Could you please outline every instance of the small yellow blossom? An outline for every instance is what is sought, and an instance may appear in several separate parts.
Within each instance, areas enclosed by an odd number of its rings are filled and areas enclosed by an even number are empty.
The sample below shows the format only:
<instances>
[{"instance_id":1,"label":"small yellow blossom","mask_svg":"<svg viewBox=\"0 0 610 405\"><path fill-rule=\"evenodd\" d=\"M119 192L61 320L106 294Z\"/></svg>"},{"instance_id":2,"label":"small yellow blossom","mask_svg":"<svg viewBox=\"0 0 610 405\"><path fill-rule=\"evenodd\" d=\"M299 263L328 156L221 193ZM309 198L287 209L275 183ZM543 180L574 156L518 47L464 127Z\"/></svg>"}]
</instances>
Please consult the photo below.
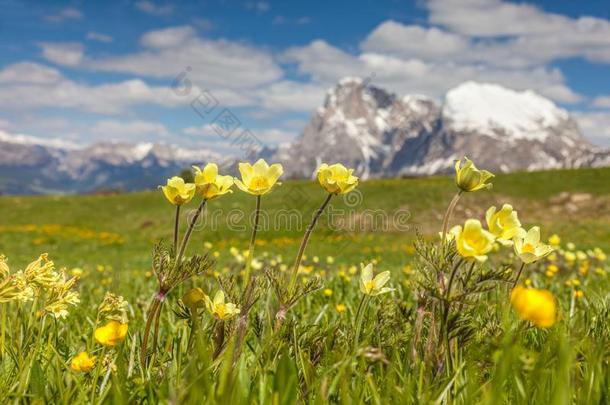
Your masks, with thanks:
<instances>
[{"instance_id":1,"label":"small yellow blossom","mask_svg":"<svg viewBox=\"0 0 610 405\"><path fill-rule=\"evenodd\" d=\"M380 273L373 278L373 264L369 263L368 265L363 267L362 270L360 280L360 291L364 294L374 296L385 293L393 291L394 289L383 286L390 280L390 271L385 271Z\"/></svg>"},{"instance_id":2,"label":"small yellow blossom","mask_svg":"<svg viewBox=\"0 0 610 405\"><path fill-rule=\"evenodd\" d=\"M329 288L325 288L323 292L326 297L331 297L333 294L333 290Z\"/></svg>"},{"instance_id":3,"label":"small yellow blossom","mask_svg":"<svg viewBox=\"0 0 610 405\"><path fill-rule=\"evenodd\" d=\"M462 191L469 192L473 192L484 188L488 189L492 187L492 183L485 183L495 176L487 170L478 170L472 161L465 157L465 162L462 168L461 164L461 160L457 160L455 164L456 178L456 184Z\"/></svg>"},{"instance_id":4,"label":"small yellow blossom","mask_svg":"<svg viewBox=\"0 0 610 405\"><path fill-rule=\"evenodd\" d=\"M320 184L327 192L337 195L349 193L351 191L358 185L359 178L353 175L353 169L348 169L340 163L330 165L323 163L319 168L317 172L317 177Z\"/></svg>"},{"instance_id":5,"label":"small yellow blossom","mask_svg":"<svg viewBox=\"0 0 610 405\"><path fill-rule=\"evenodd\" d=\"M83 351L78 354L72 358L71 363L71 370L79 372L84 372L86 373L92 370L95 365L96 358L95 356L91 356L86 352Z\"/></svg>"},{"instance_id":6,"label":"small yellow blossom","mask_svg":"<svg viewBox=\"0 0 610 405\"><path fill-rule=\"evenodd\" d=\"M335 260L333 256L327 256L326 260L327 264L334 264Z\"/></svg>"},{"instance_id":7,"label":"small yellow blossom","mask_svg":"<svg viewBox=\"0 0 610 405\"><path fill-rule=\"evenodd\" d=\"M166 186L160 186L166 198L171 204L176 205L182 205L187 203L191 201L194 196L196 188L195 189L195 184L187 183L181 177L175 176L167 180Z\"/></svg>"},{"instance_id":8,"label":"small yellow blossom","mask_svg":"<svg viewBox=\"0 0 610 405\"><path fill-rule=\"evenodd\" d=\"M533 322L537 327L547 328L551 327L556 321L556 311L557 311L555 299L549 291L545 290L524 287L519 285L512 290L511 297L511 303L521 319Z\"/></svg>"},{"instance_id":9,"label":"small yellow blossom","mask_svg":"<svg viewBox=\"0 0 610 405\"><path fill-rule=\"evenodd\" d=\"M541 259L550 254L554 249L550 246L540 242L540 228L536 226L530 229L525 236L517 236L514 240L514 248L515 252L524 263L531 263Z\"/></svg>"},{"instance_id":10,"label":"small yellow blossom","mask_svg":"<svg viewBox=\"0 0 610 405\"><path fill-rule=\"evenodd\" d=\"M574 297L577 299L579 299L583 297L584 296L584 292L581 290L574 290Z\"/></svg>"},{"instance_id":11,"label":"small yellow blossom","mask_svg":"<svg viewBox=\"0 0 610 405\"><path fill-rule=\"evenodd\" d=\"M77 277L78 278L82 277L83 273L84 273L83 269L79 268L73 268L70 272L73 277Z\"/></svg>"},{"instance_id":12,"label":"small yellow blossom","mask_svg":"<svg viewBox=\"0 0 610 405\"><path fill-rule=\"evenodd\" d=\"M521 227L521 222L519 221L517 213L510 204L504 204L501 210L497 211L495 205L489 208L486 213L486 220L489 231L496 236L498 242L504 245L512 246L512 238L525 232Z\"/></svg>"},{"instance_id":13,"label":"small yellow blossom","mask_svg":"<svg viewBox=\"0 0 610 405\"><path fill-rule=\"evenodd\" d=\"M549 264L547 267L547 271L553 273L553 274L557 273L559 269L557 265L553 264Z\"/></svg>"},{"instance_id":14,"label":"small yellow blossom","mask_svg":"<svg viewBox=\"0 0 610 405\"><path fill-rule=\"evenodd\" d=\"M554 234L549 237L548 241L551 246L557 247L559 246L561 242L561 239L558 234Z\"/></svg>"},{"instance_id":15,"label":"small yellow blossom","mask_svg":"<svg viewBox=\"0 0 610 405\"><path fill-rule=\"evenodd\" d=\"M119 322L114 320L111 320L105 325L96 329L94 333L94 336L97 342L105 346L113 347L122 342L125 338L127 334L128 328L128 324Z\"/></svg>"},{"instance_id":16,"label":"small yellow blossom","mask_svg":"<svg viewBox=\"0 0 610 405\"><path fill-rule=\"evenodd\" d=\"M461 226L456 226L451 229L450 233L455 240L458 253L465 258L473 258L482 262L487 259L487 254L492 250L495 239L495 236L491 233L483 229L480 221L474 219L470 219L465 222L463 229Z\"/></svg>"},{"instance_id":17,"label":"small yellow blossom","mask_svg":"<svg viewBox=\"0 0 610 405\"><path fill-rule=\"evenodd\" d=\"M281 184L276 182L283 173L283 168L281 164L272 164L270 167L263 159L259 159L254 165L247 163L239 163L239 169L241 176L241 180L236 178L234 180L235 184L244 192L257 196L266 194L271 191L276 184Z\"/></svg>"},{"instance_id":18,"label":"small yellow blossom","mask_svg":"<svg viewBox=\"0 0 610 405\"><path fill-rule=\"evenodd\" d=\"M230 319L236 315L240 313L240 309L236 305L232 303L225 303L225 296L223 291L219 290L215 295L212 301L207 295L205 296L206 304L208 310L216 319L221 320L226 320Z\"/></svg>"},{"instance_id":19,"label":"small yellow blossom","mask_svg":"<svg viewBox=\"0 0 610 405\"><path fill-rule=\"evenodd\" d=\"M193 288L183 295L182 302L189 308L195 308L203 306L205 302L206 295L201 288Z\"/></svg>"},{"instance_id":20,"label":"small yellow blossom","mask_svg":"<svg viewBox=\"0 0 610 405\"><path fill-rule=\"evenodd\" d=\"M576 261L576 256L574 252L568 251L569 252L565 252L564 256L565 260L569 262L573 262Z\"/></svg>"},{"instance_id":21,"label":"small yellow blossom","mask_svg":"<svg viewBox=\"0 0 610 405\"><path fill-rule=\"evenodd\" d=\"M234 182L233 177L228 175L223 176L218 174L218 166L213 163L209 163L202 169L196 166L192 166L195 172L194 181L197 194L201 195L204 199L209 200L216 198L228 193L232 193L231 187L233 186Z\"/></svg>"},{"instance_id":22,"label":"small yellow blossom","mask_svg":"<svg viewBox=\"0 0 610 405\"><path fill-rule=\"evenodd\" d=\"M336 304L335 308L337 312L342 313L344 313L347 309L345 305L343 304Z\"/></svg>"},{"instance_id":23,"label":"small yellow blossom","mask_svg":"<svg viewBox=\"0 0 610 405\"><path fill-rule=\"evenodd\" d=\"M576 248L575 244L572 242L568 242L566 245L567 249L571 251L575 250Z\"/></svg>"}]
</instances>

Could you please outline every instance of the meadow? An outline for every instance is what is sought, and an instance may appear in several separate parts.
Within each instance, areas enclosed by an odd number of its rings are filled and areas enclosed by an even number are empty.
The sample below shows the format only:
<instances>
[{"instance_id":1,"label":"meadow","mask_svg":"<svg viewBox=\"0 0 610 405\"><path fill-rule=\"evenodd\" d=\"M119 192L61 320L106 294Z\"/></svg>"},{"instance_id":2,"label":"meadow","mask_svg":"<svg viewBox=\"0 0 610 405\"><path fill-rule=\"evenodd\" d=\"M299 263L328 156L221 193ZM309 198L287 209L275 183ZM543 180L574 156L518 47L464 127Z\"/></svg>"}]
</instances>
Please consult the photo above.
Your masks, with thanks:
<instances>
[{"instance_id":1,"label":"meadow","mask_svg":"<svg viewBox=\"0 0 610 405\"><path fill-rule=\"evenodd\" d=\"M520 268L524 259L511 248L497 243L483 254L485 262L465 258L456 233L455 242L441 243L442 221L457 188L453 176L363 181L351 192L334 196L322 214L305 251L294 286L288 280L307 225L327 194L316 180L285 181L260 198L261 208L253 258L248 255L257 198L238 189L208 201L184 255L184 270L173 249L174 209L160 191L72 196L0 196L0 254L7 257L3 283L45 252L54 264L53 274L45 257L31 269L47 273L67 290L78 292L79 302L67 306L67 314L55 317L49 296L59 293L39 282L30 297L0 300L0 400L4 403L43 401L61 403L154 403L159 402L292 403L490 403L590 404L610 402L610 267L604 252L610 251L610 168L496 175L491 189L463 193L450 218L450 227L475 218L485 225L488 206L513 205L525 230L539 225L542 239L555 250ZM557 306L551 325L521 311L513 282L523 269L519 283L527 290L549 292ZM180 241L194 216L197 202L181 207ZM369 262L377 275L389 271L388 279L378 286L363 275ZM241 311L232 314L224 302L214 300L219 290ZM174 280L176 268L188 275L164 292L163 281ZM128 325L125 333L111 329L112 322ZM160 311L151 311L161 291ZM88 354L75 364L74 359L81 352ZM149 317L151 340L147 342Z\"/></svg>"}]
</instances>

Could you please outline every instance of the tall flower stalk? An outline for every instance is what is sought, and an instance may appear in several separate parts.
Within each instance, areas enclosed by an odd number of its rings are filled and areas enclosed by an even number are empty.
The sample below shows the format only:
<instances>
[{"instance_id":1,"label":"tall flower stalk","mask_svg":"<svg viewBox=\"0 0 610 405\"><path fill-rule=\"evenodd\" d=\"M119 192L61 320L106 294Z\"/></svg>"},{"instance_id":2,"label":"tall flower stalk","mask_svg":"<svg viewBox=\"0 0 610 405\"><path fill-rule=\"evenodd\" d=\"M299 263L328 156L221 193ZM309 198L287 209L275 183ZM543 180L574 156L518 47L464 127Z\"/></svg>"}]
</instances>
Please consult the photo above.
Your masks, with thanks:
<instances>
[{"instance_id":1,"label":"tall flower stalk","mask_svg":"<svg viewBox=\"0 0 610 405\"><path fill-rule=\"evenodd\" d=\"M173 245L174 258L170 258L159 245L154 251L153 266L159 282L159 288L153 297L147 314L140 356L142 364L145 364L151 330L153 335L153 348L155 349L157 345L161 313L167 294L176 287L186 280L195 275L200 274L209 268L211 264L206 257L196 256L183 264L183 258L195 227L208 201L214 199L231 192L230 188L233 184L233 177L219 175L217 164L209 163L203 169L194 166L194 183L185 183L183 179L176 177L169 179L166 186L162 187L163 193L169 202L177 206L175 215ZM200 195L202 199L190 222L180 245L178 246L179 235L180 207L191 201L195 194Z\"/></svg>"}]
</instances>

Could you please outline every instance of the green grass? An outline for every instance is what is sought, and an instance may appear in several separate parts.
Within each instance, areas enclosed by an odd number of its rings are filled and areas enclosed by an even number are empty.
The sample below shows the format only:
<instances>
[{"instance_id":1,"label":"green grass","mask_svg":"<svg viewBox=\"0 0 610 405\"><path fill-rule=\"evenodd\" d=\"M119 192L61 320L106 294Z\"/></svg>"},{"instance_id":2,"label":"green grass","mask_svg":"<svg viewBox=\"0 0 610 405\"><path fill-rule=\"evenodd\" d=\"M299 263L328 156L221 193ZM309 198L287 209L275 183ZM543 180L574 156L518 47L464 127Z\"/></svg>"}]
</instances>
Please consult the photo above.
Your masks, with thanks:
<instances>
[{"instance_id":1,"label":"green grass","mask_svg":"<svg viewBox=\"0 0 610 405\"><path fill-rule=\"evenodd\" d=\"M447 324L443 320L443 301L439 301L435 262L445 284L454 262L434 253L432 260L422 260L413 247L419 231L429 243L436 240L444 212L456 189L450 177L425 178L365 181L352 195L332 199L333 218L323 215L307 247L303 283L314 282L316 275L331 293L313 292L297 303L278 332L273 327L278 298L261 277L240 357L234 363L229 359L238 322L227 321L222 355L212 361L218 329L212 318L202 308L195 346L187 348L191 325L178 301L185 291L197 286L210 295L222 287L230 299L243 307L239 274L244 267L229 251L231 247L247 250L255 198L238 191L208 203L205 224L196 230L187 255L218 252L215 267L171 292L161 316L159 350L146 369L138 359L147 309L158 285L150 273L153 245L159 240L171 241L174 211L159 191L109 195L17 197L0 196L0 254L7 255L12 273L23 268L41 253L47 251L57 267L84 269L77 286L81 302L64 321L39 316L45 299L27 303L0 303L0 402L21 403L39 399L58 403L103 402L114 403L155 402L293 403L299 398L302 402L383 403L541 403L608 403L610 399L610 286L607 261L591 258L568 261L562 254L553 259L560 272L546 277L546 262L527 267L523 279L552 292L558 301L558 323L548 331L518 320L509 305L505 266L513 278L518 264L509 248L492 254L489 262L476 268L476 274L498 271L493 280L477 281L494 288L451 301ZM564 247L571 241L584 253L596 247L610 252L610 169L585 169L497 175L492 190L466 194L460 201L452 222L457 224L468 218L483 218L489 205L513 204L525 226L541 225L543 238L559 233ZM262 200L262 208L269 220L257 236L256 256L265 266L281 274L280 263L291 266L306 225L325 196L319 185L309 181L287 181ZM123 296L129 303L129 336L118 348L104 351L91 337L98 322L97 308L107 290ZM359 343L353 343L361 297L353 266L375 261L377 271L390 270L393 293L372 298L364 308ZM84 349L115 364L114 372L98 361L99 378L69 370L70 358ZM193 202L183 210L182 234L189 214L196 206ZM441 325L451 331L450 359ZM579 201L560 201L561 192L581 196ZM292 226L278 220L282 213L293 218ZM584 291L584 298L574 299L574 291ZM336 304L346 305L345 313L336 310ZM212 272L223 275L219 284Z\"/></svg>"}]
</instances>

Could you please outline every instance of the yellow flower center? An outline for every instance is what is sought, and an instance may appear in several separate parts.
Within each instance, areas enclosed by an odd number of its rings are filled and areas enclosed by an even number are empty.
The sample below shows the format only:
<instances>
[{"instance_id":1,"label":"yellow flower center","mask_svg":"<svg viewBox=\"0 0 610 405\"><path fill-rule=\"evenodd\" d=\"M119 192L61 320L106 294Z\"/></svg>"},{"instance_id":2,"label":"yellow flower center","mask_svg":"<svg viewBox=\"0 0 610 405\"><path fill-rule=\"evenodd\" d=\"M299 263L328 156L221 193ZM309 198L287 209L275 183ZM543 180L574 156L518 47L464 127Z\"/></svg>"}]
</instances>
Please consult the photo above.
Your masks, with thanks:
<instances>
[{"instance_id":1,"label":"yellow flower center","mask_svg":"<svg viewBox=\"0 0 610 405\"><path fill-rule=\"evenodd\" d=\"M226 312L226 308L225 304L218 304L215 309L216 315L219 317L217 318L223 319L225 316Z\"/></svg>"},{"instance_id":2,"label":"yellow flower center","mask_svg":"<svg viewBox=\"0 0 610 405\"><path fill-rule=\"evenodd\" d=\"M535 251L535 247L531 244L527 243L523 245L522 251L525 253L534 253Z\"/></svg>"},{"instance_id":3,"label":"yellow flower center","mask_svg":"<svg viewBox=\"0 0 610 405\"><path fill-rule=\"evenodd\" d=\"M257 176L251 179L250 189L251 188L256 190L268 188L268 182L266 178L262 176Z\"/></svg>"},{"instance_id":4,"label":"yellow flower center","mask_svg":"<svg viewBox=\"0 0 610 405\"><path fill-rule=\"evenodd\" d=\"M365 290L368 292L372 291L374 289L375 285L374 281L372 280L364 283Z\"/></svg>"}]
</instances>

